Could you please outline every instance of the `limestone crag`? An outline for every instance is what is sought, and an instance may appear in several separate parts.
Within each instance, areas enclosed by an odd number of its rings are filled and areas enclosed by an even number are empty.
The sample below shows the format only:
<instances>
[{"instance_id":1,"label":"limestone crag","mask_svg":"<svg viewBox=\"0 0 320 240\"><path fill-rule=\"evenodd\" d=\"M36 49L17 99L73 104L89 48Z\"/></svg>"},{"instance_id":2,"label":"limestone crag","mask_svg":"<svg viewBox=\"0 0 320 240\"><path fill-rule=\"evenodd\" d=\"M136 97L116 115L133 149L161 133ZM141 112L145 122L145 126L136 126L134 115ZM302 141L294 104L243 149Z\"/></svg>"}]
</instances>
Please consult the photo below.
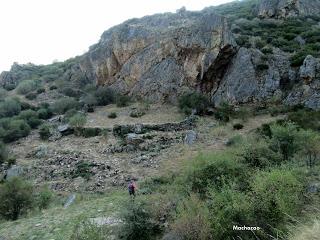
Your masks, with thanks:
<instances>
[{"instance_id":1,"label":"limestone crag","mask_svg":"<svg viewBox=\"0 0 320 240\"><path fill-rule=\"evenodd\" d=\"M175 14L169 13L150 16L139 19L132 19L103 33L100 42L90 48L89 52L84 55L80 62L80 69L99 84L108 85L126 94L137 96L158 102L165 101L174 102L178 94L182 91L189 88L201 88L208 92L218 85L219 79L207 79L206 74L209 68L213 74L220 70L218 66L223 66L229 62L236 49L236 44L228 28L226 19L209 11L197 12L181 11Z\"/></svg>"},{"instance_id":2,"label":"limestone crag","mask_svg":"<svg viewBox=\"0 0 320 240\"><path fill-rule=\"evenodd\" d=\"M258 8L258 16L264 18L272 18L270 17L282 18L302 16L318 15L320 12L320 0L261 0L259 5Z\"/></svg>"}]
</instances>

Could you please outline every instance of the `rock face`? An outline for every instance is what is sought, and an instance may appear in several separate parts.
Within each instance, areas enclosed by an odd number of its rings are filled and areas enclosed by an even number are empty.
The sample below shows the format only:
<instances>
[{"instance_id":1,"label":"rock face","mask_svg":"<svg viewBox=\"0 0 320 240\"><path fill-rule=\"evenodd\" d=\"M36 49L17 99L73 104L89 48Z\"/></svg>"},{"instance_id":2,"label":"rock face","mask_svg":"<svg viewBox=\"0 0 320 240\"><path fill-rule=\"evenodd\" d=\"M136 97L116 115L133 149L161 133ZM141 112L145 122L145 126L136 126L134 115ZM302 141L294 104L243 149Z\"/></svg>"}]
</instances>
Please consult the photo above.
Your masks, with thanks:
<instances>
[{"instance_id":1,"label":"rock face","mask_svg":"<svg viewBox=\"0 0 320 240\"><path fill-rule=\"evenodd\" d=\"M320 0L261 0L261 1L258 7L258 16L264 18L268 18L272 17L283 18L301 16L318 15L320 12Z\"/></svg>"},{"instance_id":2,"label":"rock face","mask_svg":"<svg viewBox=\"0 0 320 240\"><path fill-rule=\"evenodd\" d=\"M175 14L169 13L150 16L139 19L132 19L103 33L99 43L91 47L88 53L83 56L80 62L81 70L98 83L110 86L126 94L137 96L157 102L174 102L178 94L182 91L189 88L197 88L209 92L216 88L223 68L231 59L236 50L236 44L228 28L226 19L209 11L195 12L181 11Z\"/></svg>"}]
</instances>

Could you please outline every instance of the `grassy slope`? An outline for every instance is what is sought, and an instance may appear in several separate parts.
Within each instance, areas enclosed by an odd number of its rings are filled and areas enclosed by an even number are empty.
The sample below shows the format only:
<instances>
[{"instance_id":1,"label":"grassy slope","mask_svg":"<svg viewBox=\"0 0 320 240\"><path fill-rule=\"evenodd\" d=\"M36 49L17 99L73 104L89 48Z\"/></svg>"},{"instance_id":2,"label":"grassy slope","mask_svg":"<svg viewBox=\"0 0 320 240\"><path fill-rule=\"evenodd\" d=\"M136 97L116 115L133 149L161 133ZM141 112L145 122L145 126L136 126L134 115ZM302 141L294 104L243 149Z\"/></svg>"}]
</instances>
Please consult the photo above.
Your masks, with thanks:
<instances>
[{"instance_id":1,"label":"grassy slope","mask_svg":"<svg viewBox=\"0 0 320 240\"><path fill-rule=\"evenodd\" d=\"M35 213L32 215L13 222L8 222L0 223L0 237L2 236L10 240L27 240L31 239L36 240L49 239L62 240L69 239L74 227L81 217L110 217L115 215L120 205L127 197L127 192L117 190L107 195L98 197L92 197L77 201L68 208L64 210L63 206L55 206L41 212ZM38 224L42 224L39 227Z\"/></svg>"}]
</instances>

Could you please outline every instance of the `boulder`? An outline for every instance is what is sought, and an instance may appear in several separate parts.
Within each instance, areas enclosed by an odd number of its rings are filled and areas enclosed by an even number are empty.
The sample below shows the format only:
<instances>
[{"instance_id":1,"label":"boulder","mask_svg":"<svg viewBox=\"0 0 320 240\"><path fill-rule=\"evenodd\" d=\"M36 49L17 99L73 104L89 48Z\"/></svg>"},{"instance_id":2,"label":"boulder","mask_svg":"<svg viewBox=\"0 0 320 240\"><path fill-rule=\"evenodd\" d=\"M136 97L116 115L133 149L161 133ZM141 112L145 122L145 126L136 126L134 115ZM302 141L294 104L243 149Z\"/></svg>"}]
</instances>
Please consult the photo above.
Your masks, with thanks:
<instances>
[{"instance_id":1,"label":"boulder","mask_svg":"<svg viewBox=\"0 0 320 240\"><path fill-rule=\"evenodd\" d=\"M69 195L64 205L64 208L68 208L75 200L76 199L76 195L74 194L70 194L72 195Z\"/></svg>"},{"instance_id":2,"label":"boulder","mask_svg":"<svg viewBox=\"0 0 320 240\"><path fill-rule=\"evenodd\" d=\"M128 135L127 133L126 139L126 143L130 145L138 145L144 142L144 139L140 136L137 134L133 133L129 133Z\"/></svg>"},{"instance_id":3,"label":"boulder","mask_svg":"<svg viewBox=\"0 0 320 240\"><path fill-rule=\"evenodd\" d=\"M74 130L69 124L66 124L58 126L58 130L60 134L64 136L72 134L74 131Z\"/></svg>"},{"instance_id":4,"label":"boulder","mask_svg":"<svg viewBox=\"0 0 320 240\"><path fill-rule=\"evenodd\" d=\"M189 131L187 131L186 135L184 140L185 144L191 145L194 144L197 138L197 133L195 131L191 130Z\"/></svg>"},{"instance_id":5,"label":"boulder","mask_svg":"<svg viewBox=\"0 0 320 240\"><path fill-rule=\"evenodd\" d=\"M14 177L18 177L22 175L24 171L24 169L20 166L13 165L12 167L11 167L7 170L5 178L8 180L9 179Z\"/></svg>"},{"instance_id":6,"label":"boulder","mask_svg":"<svg viewBox=\"0 0 320 240\"><path fill-rule=\"evenodd\" d=\"M313 81L316 77L320 77L320 60L310 55L308 55L305 59L302 66L300 68L300 78L307 84Z\"/></svg>"}]
</instances>

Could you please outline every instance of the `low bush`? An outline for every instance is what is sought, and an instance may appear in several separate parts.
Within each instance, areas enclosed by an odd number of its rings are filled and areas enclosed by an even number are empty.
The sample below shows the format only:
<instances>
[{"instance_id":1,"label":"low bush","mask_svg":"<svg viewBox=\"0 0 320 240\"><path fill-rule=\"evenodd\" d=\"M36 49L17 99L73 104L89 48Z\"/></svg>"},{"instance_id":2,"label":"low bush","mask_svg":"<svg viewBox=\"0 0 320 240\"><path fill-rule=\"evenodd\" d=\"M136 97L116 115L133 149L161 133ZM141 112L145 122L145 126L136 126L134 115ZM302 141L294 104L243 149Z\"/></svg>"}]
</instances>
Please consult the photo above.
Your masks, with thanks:
<instances>
[{"instance_id":1,"label":"low bush","mask_svg":"<svg viewBox=\"0 0 320 240\"><path fill-rule=\"evenodd\" d=\"M8 151L4 143L0 141L0 164L4 163L8 158Z\"/></svg>"},{"instance_id":2,"label":"low bush","mask_svg":"<svg viewBox=\"0 0 320 240\"><path fill-rule=\"evenodd\" d=\"M41 119L45 120L50 118L50 116L51 118L53 114L51 109L49 108L41 108L37 111L38 115L38 118Z\"/></svg>"},{"instance_id":3,"label":"low bush","mask_svg":"<svg viewBox=\"0 0 320 240\"><path fill-rule=\"evenodd\" d=\"M77 109L79 108L79 104L77 100L76 102L76 99L69 97L65 97L55 101L52 105L52 109L54 113L61 114L65 113L69 110L73 109Z\"/></svg>"},{"instance_id":4,"label":"low bush","mask_svg":"<svg viewBox=\"0 0 320 240\"><path fill-rule=\"evenodd\" d=\"M192 195L187 199L186 199L180 203L177 209L177 220L173 223L172 228L172 233L176 238L173 239L186 239L209 240L214 239L212 236L212 230L210 224L210 215L209 210L205 204L199 199L194 195Z\"/></svg>"},{"instance_id":5,"label":"low bush","mask_svg":"<svg viewBox=\"0 0 320 240\"><path fill-rule=\"evenodd\" d=\"M229 121L231 117L235 115L235 111L233 106L226 102L222 102L216 109L214 115L216 119L223 122L227 122Z\"/></svg>"},{"instance_id":6,"label":"low bush","mask_svg":"<svg viewBox=\"0 0 320 240\"><path fill-rule=\"evenodd\" d=\"M283 160L288 160L298 151L300 147L299 143L300 141L300 137L297 126L290 122L288 122L283 125L277 124L273 124L270 126L271 134L272 134L271 141L271 147L272 149L281 153Z\"/></svg>"},{"instance_id":7,"label":"low bush","mask_svg":"<svg viewBox=\"0 0 320 240\"><path fill-rule=\"evenodd\" d=\"M103 240L107 239L110 234L110 230L105 226L98 226L90 221L88 220L81 220L75 227L72 234L70 238L70 240Z\"/></svg>"},{"instance_id":8,"label":"low bush","mask_svg":"<svg viewBox=\"0 0 320 240\"><path fill-rule=\"evenodd\" d=\"M19 94L23 94L24 95L36 90L38 86L37 82L33 80L25 80L21 82L20 82L17 87L17 89L16 89Z\"/></svg>"},{"instance_id":9,"label":"low bush","mask_svg":"<svg viewBox=\"0 0 320 240\"><path fill-rule=\"evenodd\" d=\"M11 83L7 83L9 84L5 84L4 87L5 90L10 91L14 90L16 87L16 85Z\"/></svg>"},{"instance_id":10,"label":"low bush","mask_svg":"<svg viewBox=\"0 0 320 240\"><path fill-rule=\"evenodd\" d=\"M118 94L116 98L116 103L117 107L124 107L128 106L131 100L131 98L129 96L123 95Z\"/></svg>"},{"instance_id":11,"label":"low bush","mask_svg":"<svg viewBox=\"0 0 320 240\"><path fill-rule=\"evenodd\" d=\"M20 102L14 99L8 98L7 98L2 102L0 102L0 118L9 117L13 117L11 116L17 115L19 114L21 110L21 106Z\"/></svg>"},{"instance_id":12,"label":"low bush","mask_svg":"<svg viewBox=\"0 0 320 240\"><path fill-rule=\"evenodd\" d=\"M8 94L7 90L4 89L0 87L0 101L2 101L6 98Z\"/></svg>"},{"instance_id":13,"label":"low bush","mask_svg":"<svg viewBox=\"0 0 320 240\"><path fill-rule=\"evenodd\" d=\"M112 112L108 114L108 118L113 119L117 118L117 114L114 112Z\"/></svg>"},{"instance_id":14,"label":"low bush","mask_svg":"<svg viewBox=\"0 0 320 240\"><path fill-rule=\"evenodd\" d=\"M250 144L244 148L243 153L241 153L242 158L244 162L245 163L251 167L258 168L264 168L269 167L280 164L282 159L280 154L271 150L268 145L265 141L261 141Z\"/></svg>"},{"instance_id":15,"label":"low bush","mask_svg":"<svg viewBox=\"0 0 320 240\"><path fill-rule=\"evenodd\" d=\"M95 93L95 96L97 100L98 105L103 106L114 103L115 101L116 96L113 90L107 87L99 87Z\"/></svg>"},{"instance_id":16,"label":"low bush","mask_svg":"<svg viewBox=\"0 0 320 240\"><path fill-rule=\"evenodd\" d=\"M8 220L17 220L19 216L25 213L32 208L33 204L33 186L19 178L14 177L10 179L0 186L0 215L4 218Z\"/></svg>"},{"instance_id":17,"label":"low bush","mask_svg":"<svg viewBox=\"0 0 320 240\"><path fill-rule=\"evenodd\" d=\"M296 112L290 113L288 116L288 120L293 122L305 129L310 129L318 131L320 131L320 111L314 111L306 109L301 109Z\"/></svg>"},{"instance_id":18,"label":"low bush","mask_svg":"<svg viewBox=\"0 0 320 240\"><path fill-rule=\"evenodd\" d=\"M100 135L101 131L99 128L85 128L81 130L81 135L86 138L94 137Z\"/></svg>"},{"instance_id":19,"label":"low bush","mask_svg":"<svg viewBox=\"0 0 320 240\"><path fill-rule=\"evenodd\" d=\"M202 115L206 113L207 109L210 105L210 102L208 98L204 95L200 93L196 92L188 92L190 93L186 93L180 96L178 100L178 104L181 111L185 113L186 115L190 115L194 109L196 112L196 114Z\"/></svg>"},{"instance_id":20,"label":"low bush","mask_svg":"<svg viewBox=\"0 0 320 240\"><path fill-rule=\"evenodd\" d=\"M45 124L44 124L40 126L39 131L40 138L43 140L48 140L51 135L51 130L49 129L51 129L49 125Z\"/></svg>"},{"instance_id":21,"label":"low bush","mask_svg":"<svg viewBox=\"0 0 320 240\"><path fill-rule=\"evenodd\" d=\"M41 120L38 117L38 113L32 110L24 110L23 112L22 110L18 116L18 120L19 119L26 121L28 125L32 128L35 128L41 124Z\"/></svg>"},{"instance_id":22,"label":"low bush","mask_svg":"<svg viewBox=\"0 0 320 240\"><path fill-rule=\"evenodd\" d=\"M57 86L53 85L52 84L49 88L49 90L54 90L58 88Z\"/></svg>"},{"instance_id":23,"label":"low bush","mask_svg":"<svg viewBox=\"0 0 320 240\"><path fill-rule=\"evenodd\" d=\"M72 87L65 87L61 89L61 93L68 97L79 98L81 96L82 92L78 89L76 89Z\"/></svg>"},{"instance_id":24,"label":"low bush","mask_svg":"<svg viewBox=\"0 0 320 240\"><path fill-rule=\"evenodd\" d=\"M7 121L5 128L4 127L5 130L2 134L3 141L7 143L10 142L17 140L20 138L25 137L29 135L31 129L27 122L23 120L12 120L8 122Z\"/></svg>"},{"instance_id":25,"label":"low bush","mask_svg":"<svg viewBox=\"0 0 320 240\"><path fill-rule=\"evenodd\" d=\"M87 120L85 115L82 113L76 113L76 114L69 118L69 124L73 127L74 127L77 133L79 134L80 128L84 126Z\"/></svg>"},{"instance_id":26,"label":"low bush","mask_svg":"<svg viewBox=\"0 0 320 240\"><path fill-rule=\"evenodd\" d=\"M39 209L44 209L48 208L53 198L53 194L51 190L46 186L44 186L36 193L35 198L36 205L37 205Z\"/></svg>"},{"instance_id":27,"label":"low bush","mask_svg":"<svg viewBox=\"0 0 320 240\"><path fill-rule=\"evenodd\" d=\"M96 97L92 94L88 94L86 95L81 98L81 102L83 102L83 104L89 107L92 107L97 105L98 103L98 101Z\"/></svg>"},{"instance_id":28,"label":"low bush","mask_svg":"<svg viewBox=\"0 0 320 240\"><path fill-rule=\"evenodd\" d=\"M29 100L33 100L37 98L37 94L33 92L31 92L25 95L25 97Z\"/></svg>"},{"instance_id":29,"label":"low bush","mask_svg":"<svg viewBox=\"0 0 320 240\"><path fill-rule=\"evenodd\" d=\"M255 196L253 205L255 210L255 217L259 225L267 232L275 232L274 228L278 228L279 224L292 217L295 217L299 211L302 203L303 193L304 188L302 182L297 178L297 174L292 170L288 169L274 169L267 172L262 172L255 177L252 182L252 190Z\"/></svg>"},{"instance_id":30,"label":"low bush","mask_svg":"<svg viewBox=\"0 0 320 240\"><path fill-rule=\"evenodd\" d=\"M74 178L81 177L87 180L91 179L89 178L94 174L91 171L92 167L93 167L91 163L82 161L81 161L77 163L76 166L75 170L71 173L71 177Z\"/></svg>"},{"instance_id":31,"label":"low bush","mask_svg":"<svg viewBox=\"0 0 320 240\"><path fill-rule=\"evenodd\" d=\"M235 182L239 182L238 188L242 189L246 188L247 184L247 171L245 165L239 162L236 158L232 153L222 153L216 154L200 155L194 160L200 162L193 167L187 178L188 178L187 182L190 184L192 191L198 193L202 196L205 196L209 187L212 186L218 189L222 187L226 183ZM201 163L201 165L197 165Z\"/></svg>"},{"instance_id":32,"label":"low bush","mask_svg":"<svg viewBox=\"0 0 320 240\"><path fill-rule=\"evenodd\" d=\"M247 231L239 232L232 230L232 226L256 226L253 224L254 216L254 209L252 206L252 198L244 192L239 191L228 185L224 185L219 192L215 189L210 189L209 198L209 202L210 220L213 231L212 232L212 239L234 239L238 238L250 240L256 239L252 233Z\"/></svg>"},{"instance_id":33,"label":"low bush","mask_svg":"<svg viewBox=\"0 0 320 240\"><path fill-rule=\"evenodd\" d=\"M141 240L149 240L154 233L159 231L157 227L152 220L151 214L146 203L136 198L135 201L129 201L123 206L122 211L120 216L123 223L119 230L119 239L134 240L138 239Z\"/></svg>"},{"instance_id":34,"label":"low bush","mask_svg":"<svg viewBox=\"0 0 320 240\"><path fill-rule=\"evenodd\" d=\"M233 125L233 129L236 130L240 130L244 128L244 126L242 124L238 123L237 123Z\"/></svg>"},{"instance_id":35,"label":"low bush","mask_svg":"<svg viewBox=\"0 0 320 240\"><path fill-rule=\"evenodd\" d=\"M37 94L40 94L45 92L46 91L45 88L41 87L42 88L37 89Z\"/></svg>"}]
</instances>

